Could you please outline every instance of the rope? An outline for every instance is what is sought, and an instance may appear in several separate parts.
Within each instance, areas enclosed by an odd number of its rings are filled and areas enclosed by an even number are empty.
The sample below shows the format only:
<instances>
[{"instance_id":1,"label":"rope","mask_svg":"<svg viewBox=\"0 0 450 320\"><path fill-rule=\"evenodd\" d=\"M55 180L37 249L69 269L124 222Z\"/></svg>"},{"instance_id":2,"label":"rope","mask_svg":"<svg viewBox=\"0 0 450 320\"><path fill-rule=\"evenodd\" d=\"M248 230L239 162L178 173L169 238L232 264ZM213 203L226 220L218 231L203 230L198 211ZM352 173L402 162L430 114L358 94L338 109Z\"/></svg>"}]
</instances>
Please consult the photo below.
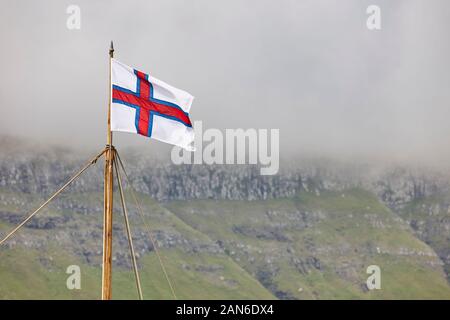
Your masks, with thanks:
<instances>
[{"instance_id":1,"label":"rope","mask_svg":"<svg viewBox=\"0 0 450 320\"><path fill-rule=\"evenodd\" d=\"M49 203L67 187L76 179L86 170L92 165L105 153L106 149L104 149L101 153L96 156L91 160L76 174L65 184L47 200L38 208L32 213L16 227L3 238L0 242L0 246L5 242L14 234L24 225L35 215Z\"/></svg>"},{"instance_id":2,"label":"rope","mask_svg":"<svg viewBox=\"0 0 450 320\"><path fill-rule=\"evenodd\" d=\"M157 246L153 238L149 227L146 220L145 219L142 209L134 191L131 181L125 169L122 161L118 152L116 152L120 165L128 183L130 186L131 193L138 208L138 211L140 215L146 229L149 237L155 250L155 252L158 258L160 265L165 276L167 282L170 288L172 294L175 300L177 300L177 296L176 295L171 281L169 277L163 262Z\"/></svg>"},{"instance_id":3,"label":"rope","mask_svg":"<svg viewBox=\"0 0 450 320\"><path fill-rule=\"evenodd\" d=\"M126 229L129 245L131 257L130 257L132 262L138 294L140 300L143 300L143 296L138 269L136 259L132 238L128 216L122 185L121 175L118 168L116 158L113 162L116 171L116 175L119 189L122 207L125 221Z\"/></svg>"}]
</instances>

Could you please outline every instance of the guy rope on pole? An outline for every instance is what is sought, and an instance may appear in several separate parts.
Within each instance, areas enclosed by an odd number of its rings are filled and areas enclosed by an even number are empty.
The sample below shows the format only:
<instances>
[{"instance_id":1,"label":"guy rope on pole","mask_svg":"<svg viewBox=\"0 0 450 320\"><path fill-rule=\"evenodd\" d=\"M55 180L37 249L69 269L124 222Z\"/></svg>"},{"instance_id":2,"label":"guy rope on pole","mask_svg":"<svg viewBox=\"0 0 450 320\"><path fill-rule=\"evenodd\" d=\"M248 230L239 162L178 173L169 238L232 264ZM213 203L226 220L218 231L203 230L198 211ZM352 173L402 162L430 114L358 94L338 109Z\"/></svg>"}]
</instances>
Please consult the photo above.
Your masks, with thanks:
<instances>
[{"instance_id":1,"label":"guy rope on pole","mask_svg":"<svg viewBox=\"0 0 450 320\"><path fill-rule=\"evenodd\" d=\"M41 210L45 207L57 196L65 189L85 171L92 165L105 153L106 149L104 149L104 150L87 163L81 170L77 173L65 184L56 192L39 207L10 232L0 241L0 245L1 245L5 242L30 220Z\"/></svg>"},{"instance_id":2,"label":"guy rope on pole","mask_svg":"<svg viewBox=\"0 0 450 320\"><path fill-rule=\"evenodd\" d=\"M156 254L163 272L172 294L175 300L177 300L177 296L176 296L174 288L170 279L167 272L155 241L153 238L151 231L143 213L143 211L139 201L136 195L131 181L126 171L122 161L118 152L116 150L116 156L127 181L130 186L131 193L133 198L135 202L142 220L147 232Z\"/></svg>"},{"instance_id":3,"label":"guy rope on pole","mask_svg":"<svg viewBox=\"0 0 450 320\"><path fill-rule=\"evenodd\" d=\"M126 229L129 245L131 259L133 267L138 294L140 300L143 300L143 296L142 291L140 280L139 273L136 260L136 255L134 249L128 215L123 191L121 175L117 163L117 159L114 159L113 163L115 168L117 181L120 195L122 208L124 216Z\"/></svg>"},{"instance_id":4,"label":"guy rope on pole","mask_svg":"<svg viewBox=\"0 0 450 320\"><path fill-rule=\"evenodd\" d=\"M157 119L148 120L151 112L157 112L175 119L180 123L176 128L171 126L161 131L160 136L154 136L156 132L152 133L152 137L171 144L177 144L177 141L185 141L184 148L192 151L193 133L192 124L188 113L194 97L185 91L175 88L156 79L149 80L149 75L125 65L114 59L114 48L111 40L109 51L109 94L107 114L107 140L106 147L38 208L24 219L21 223L0 240L0 246L4 243L63 191L103 155L105 156L104 175L103 242L102 273L102 300L110 300L112 296L112 258L114 171L116 171L122 206L133 266L139 298L143 299L142 291L133 243L131 234L120 171L122 170L131 189L131 193L148 234L173 297L177 299L172 283L167 272L155 241L145 218L142 208L134 190L131 182L118 153L113 145L113 137L112 128L116 131L130 131L117 128L118 121L122 123L129 121L139 134L149 136L154 121L158 123ZM116 84L127 83L131 80L136 82L136 93L132 92L133 97L139 100L136 105L137 113L142 113L140 120L131 116L129 112L124 113L120 116L112 117L112 104L116 105L114 110L123 110L128 107L126 101L130 91ZM159 90L170 93L177 102L159 100L154 97L154 93ZM153 87L152 82L156 82L159 86Z\"/></svg>"}]
</instances>

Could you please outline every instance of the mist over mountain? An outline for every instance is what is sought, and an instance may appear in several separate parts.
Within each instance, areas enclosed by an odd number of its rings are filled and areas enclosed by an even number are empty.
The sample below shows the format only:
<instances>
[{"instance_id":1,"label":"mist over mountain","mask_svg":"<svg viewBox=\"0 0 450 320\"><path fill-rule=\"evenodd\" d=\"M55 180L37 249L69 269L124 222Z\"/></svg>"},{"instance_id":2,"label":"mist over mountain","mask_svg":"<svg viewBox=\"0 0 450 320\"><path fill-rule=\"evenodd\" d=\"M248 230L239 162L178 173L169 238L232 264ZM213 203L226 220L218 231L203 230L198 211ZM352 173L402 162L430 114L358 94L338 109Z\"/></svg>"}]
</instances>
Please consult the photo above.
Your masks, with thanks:
<instances>
[{"instance_id":1,"label":"mist over mountain","mask_svg":"<svg viewBox=\"0 0 450 320\"><path fill-rule=\"evenodd\" d=\"M132 181L124 184L129 202L131 183L146 211L142 218L135 203L129 203L130 219L145 298L156 299L173 298L154 249L159 248L180 299L450 299L450 89L449 57L450 53L450 2L446 0L348 1L308 0L146 1L78 1L70 5L79 11L79 28L68 28L70 14L68 1L10 1L0 12L0 222L0 238L19 223L105 146L109 89L109 47L112 39L115 59L184 90L196 97L188 116L204 130L195 136L201 141L206 130L213 129L220 135L228 129L273 130L279 134L279 169L275 175L261 176L261 165L175 164L170 158L172 146L136 134L114 133L113 142L120 154ZM103 159L101 159L0 248L0 299L98 299L101 285L103 209ZM136 298L127 241L119 198L115 185L113 239L113 298L121 299ZM70 290L66 288L67 266L78 265L82 273L82 290ZM373 290L367 283L369 265L381 269L382 288ZM367 28L368 6L378 5L381 21L378 30ZM254 156L258 148L248 148L246 156ZM155 242L149 241L147 222Z\"/></svg>"},{"instance_id":2,"label":"mist over mountain","mask_svg":"<svg viewBox=\"0 0 450 320\"><path fill-rule=\"evenodd\" d=\"M211 298L263 298L276 297L281 299L366 298L450 298L449 274L450 270L450 179L444 170L406 166L386 166L375 163L350 163L329 159L292 160L281 166L279 174L272 176L260 176L258 166L242 165L174 165L163 159L144 157L139 149L120 152L131 180L146 208L146 216L158 243L166 256L183 296L203 298L203 290L212 292ZM103 161L99 161L54 202L50 207L35 218L5 247L0 249L2 279L9 276L12 280L0 290L0 296L10 297L9 292L17 292L28 280L15 277L11 272L18 263L23 272L30 272L26 266L33 267L33 279L47 279L40 294L57 298L95 297L95 290L72 293L54 290L68 263L78 263L89 274L88 287L95 288L99 285L95 279L101 263L101 234L103 202ZM34 146L6 137L1 143L0 170L0 235L5 233L77 171L88 157L71 149ZM139 259L146 289L152 298L170 297L165 284L149 281L155 276L144 271L147 267L158 274L153 247L149 242L134 205L130 204L130 212ZM133 297L132 288L126 284L130 270L126 239L116 195L114 231L116 280L120 287L119 297ZM379 292L369 291L365 285L365 268L373 263L381 266L385 288ZM37 297L30 291L19 297ZM48 268L54 272L49 277Z\"/></svg>"},{"instance_id":3,"label":"mist over mountain","mask_svg":"<svg viewBox=\"0 0 450 320\"><path fill-rule=\"evenodd\" d=\"M367 7L373 3L356 0L334 2L325 0L307 1L244 1L234 0L217 3L205 0L185 1L128 2L114 1L106 5L80 0L81 28L73 31L66 29L68 3L49 1L10 3L7 10L0 11L0 41L6 45L0 53L0 100L1 104L0 133L16 135L44 143L54 143L82 148L97 148L105 143L108 88L108 50L110 41L114 39L117 59L189 92L196 97L191 112L192 120L202 120L205 128L229 129L240 128L280 129L280 153L282 157L303 156L341 157L350 160L360 157L425 163L429 165L450 163L448 135L450 73L446 72L450 53L449 22L449 2L444 0L426 1L419 0L377 1L382 17L381 30L373 31L366 29ZM161 143L127 134L116 134L115 141L119 147L138 146L152 153L168 150Z\"/></svg>"}]
</instances>

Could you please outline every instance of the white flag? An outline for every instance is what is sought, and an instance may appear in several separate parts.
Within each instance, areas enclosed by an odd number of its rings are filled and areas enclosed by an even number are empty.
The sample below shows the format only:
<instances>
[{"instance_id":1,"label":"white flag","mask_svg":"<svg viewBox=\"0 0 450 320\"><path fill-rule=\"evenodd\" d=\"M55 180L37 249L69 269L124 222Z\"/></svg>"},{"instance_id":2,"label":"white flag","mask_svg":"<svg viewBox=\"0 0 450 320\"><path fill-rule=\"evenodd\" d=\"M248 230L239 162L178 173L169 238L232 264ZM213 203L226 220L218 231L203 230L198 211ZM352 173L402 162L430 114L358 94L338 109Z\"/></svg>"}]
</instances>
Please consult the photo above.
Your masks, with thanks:
<instances>
[{"instance_id":1,"label":"white flag","mask_svg":"<svg viewBox=\"0 0 450 320\"><path fill-rule=\"evenodd\" d=\"M112 84L111 93L111 130L125 132L136 133L184 148L190 151L194 151L192 144L194 140L194 132L189 116L189 112L194 97L188 93L167 84L162 81L130 67L112 58L111 65L111 80Z\"/></svg>"}]
</instances>

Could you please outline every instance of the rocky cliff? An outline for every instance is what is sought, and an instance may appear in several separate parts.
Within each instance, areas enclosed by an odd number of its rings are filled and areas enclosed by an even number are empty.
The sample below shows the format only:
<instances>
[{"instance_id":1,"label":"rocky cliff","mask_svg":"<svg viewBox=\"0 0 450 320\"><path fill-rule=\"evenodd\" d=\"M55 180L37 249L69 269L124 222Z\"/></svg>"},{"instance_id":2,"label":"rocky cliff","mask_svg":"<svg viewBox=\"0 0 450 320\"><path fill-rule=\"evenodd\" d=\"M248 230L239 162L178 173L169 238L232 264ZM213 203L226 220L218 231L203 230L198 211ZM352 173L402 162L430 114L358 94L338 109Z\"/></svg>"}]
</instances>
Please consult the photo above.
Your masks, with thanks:
<instances>
[{"instance_id":1,"label":"rocky cliff","mask_svg":"<svg viewBox=\"0 0 450 320\"><path fill-rule=\"evenodd\" d=\"M134 186L150 209L150 219L157 243L164 250L175 249L183 254L198 254L223 258L228 257L276 297L284 299L339 297L339 287L351 297L367 293L361 275L364 265L384 257L390 264L397 263L403 268L416 264L437 274L443 270L450 276L450 179L442 172L404 167L381 167L368 164L345 164L329 161L298 160L283 164L277 176L260 176L257 166L227 166L187 165L177 166L152 160L131 154L124 158ZM42 215L32 220L18 237L8 243L8 250L24 246L31 250L44 250L54 240L88 265L99 267L101 252L102 176L102 165L96 165L82 177ZM60 185L83 164L83 160L65 151L49 149L44 152L23 152L7 146L0 156L0 221L4 224L2 230L19 222L25 212L33 208ZM135 240L140 258L152 252L153 248L137 215L135 206L130 208L135 224ZM123 226L119 222L115 227L116 239L115 263L120 267L130 267L125 234L119 231ZM214 264L196 265L181 263L182 270L206 275L222 273ZM330 295L319 288L328 276L330 288ZM291 274L298 275L295 281L299 283L292 287L289 280ZM226 285L230 287L239 286L230 278ZM353 289L343 289L342 283L347 283ZM309 283L319 276L318 284ZM115 216L120 213L116 204Z\"/></svg>"}]
</instances>

